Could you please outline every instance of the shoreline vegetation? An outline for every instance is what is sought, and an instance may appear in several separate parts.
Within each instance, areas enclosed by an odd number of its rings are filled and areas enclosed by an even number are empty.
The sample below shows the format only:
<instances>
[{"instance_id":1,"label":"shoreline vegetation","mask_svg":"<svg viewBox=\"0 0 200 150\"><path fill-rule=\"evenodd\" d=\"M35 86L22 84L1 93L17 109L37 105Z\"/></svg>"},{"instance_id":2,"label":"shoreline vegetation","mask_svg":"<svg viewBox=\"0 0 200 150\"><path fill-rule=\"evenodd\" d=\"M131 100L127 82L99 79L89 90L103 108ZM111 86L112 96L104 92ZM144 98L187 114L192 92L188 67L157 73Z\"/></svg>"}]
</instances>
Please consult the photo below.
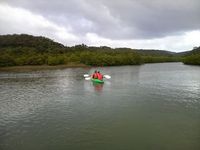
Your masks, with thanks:
<instances>
[{"instance_id":1,"label":"shoreline vegetation","mask_svg":"<svg viewBox=\"0 0 200 150\"><path fill-rule=\"evenodd\" d=\"M64 69L67 68L89 68L92 66L88 66L83 64L69 64L65 65L57 65L53 66L45 65L34 65L18 66L14 66L0 67L0 72L17 72L32 71L48 70Z\"/></svg>"},{"instance_id":2,"label":"shoreline vegetation","mask_svg":"<svg viewBox=\"0 0 200 150\"><path fill-rule=\"evenodd\" d=\"M84 45L84 44L72 46L72 47L65 46L50 39L40 36L38 37L30 35L22 34L19 35L15 34L13 35L0 35L0 71L19 70L30 70L53 69L59 68L80 67L103 66L109 66L132 65L138 65L146 63L151 63L174 62L182 62L186 64L194 64L200 65L200 47L198 47L193 50L188 52L176 53L168 51L158 50L145 50L141 49L119 48L111 48L106 46L96 47Z\"/></svg>"},{"instance_id":3,"label":"shoreline vegetation","mask_svg":"<svg viewBox=\"0 0 200 150\"><path fill-rule=\"evenodd\" d=\"M0 72L25 72L34 71L49 70L65 69L68 68L87 68L98 67L102 67L100 66L90 66L83 64L68 64L64 65L56 65L52 66L46 65L32 65L18 66L14 66L0 67ZM161 63L177 63L175 62L158 62ZM108 66L102 66L105 67L110 67ZM123 65L126 66L130 66L128 65ZM149 63L144 63L147 64ZM115 67L117 66L112 66Z\"/></svg>"}]
</instances>

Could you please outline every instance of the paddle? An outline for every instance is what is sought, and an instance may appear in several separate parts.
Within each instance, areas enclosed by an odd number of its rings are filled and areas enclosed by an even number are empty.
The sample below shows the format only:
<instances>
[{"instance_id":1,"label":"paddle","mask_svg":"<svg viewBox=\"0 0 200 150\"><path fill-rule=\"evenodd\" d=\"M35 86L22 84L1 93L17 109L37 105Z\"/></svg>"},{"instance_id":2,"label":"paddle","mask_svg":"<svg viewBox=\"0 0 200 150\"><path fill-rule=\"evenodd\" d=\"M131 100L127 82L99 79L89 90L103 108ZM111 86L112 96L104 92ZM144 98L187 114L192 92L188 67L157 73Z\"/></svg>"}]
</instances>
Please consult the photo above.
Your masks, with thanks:
<instances>
[{"instance_id":1,"label":"paddle","mask_svg":"<svg viewBox=\"0 0 200 150\"><path fill-rule=\"evenodd\" d=\"M86 74L82 75L85 77L89 77L91 75Z\"/></svg>"},{"instance_id":2,"label":"paddle","mask_svg":"<svg viewBox=\"0 0 200 150\"><path fill-rule=\"evenodd\" d=\"M108 75L104 75L104 78L109 79L112 77Z\"/></svg>"},{"instance_id":3,"label":"paddle","mask_svg":"<svg viewBox=\"0 0 200 150\"><path fill-rule=\"evenodd\" d=\"M85 80L90 80L91 78L90 77L86 77Z\"/></svg>"}]
</instances>

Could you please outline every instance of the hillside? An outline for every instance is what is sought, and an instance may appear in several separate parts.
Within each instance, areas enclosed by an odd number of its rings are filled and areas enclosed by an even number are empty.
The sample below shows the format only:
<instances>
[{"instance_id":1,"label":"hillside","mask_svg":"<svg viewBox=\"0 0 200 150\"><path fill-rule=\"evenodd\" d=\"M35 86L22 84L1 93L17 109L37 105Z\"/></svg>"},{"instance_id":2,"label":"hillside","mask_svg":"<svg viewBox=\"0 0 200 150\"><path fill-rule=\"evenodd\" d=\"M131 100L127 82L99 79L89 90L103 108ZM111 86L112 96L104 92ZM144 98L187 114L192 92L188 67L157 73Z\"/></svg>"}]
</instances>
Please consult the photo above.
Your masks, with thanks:
<instances>
[{"instance_id":1,"label":"hillside","mask_svg":"<svg viewBox=\"0 0 200 150\"><path fill-rule=\"evenodd\" d=\"M193 48L193 50L192 50L187 54L190 55L200 54L200 46L198 47Z\"/></svg>"},{"instance_id":2,"label":"hillside","mask_svg":"<svg viewBox=\"0 0 200 150\"><path fill-rule=\"evenodd\" d=\"M81 45L76 45L71 47L67 47L50 39L43 37L38 37L24 34L18 35L4 35L0 36L0 67L9 66L13 66L36 65L68 65L75 64L83 66L82 64L94 66L100 66L123 65L132 65L141 64L142 62L140 55L133 51L129 52L114 52L113 49L105 50L101 47L97 47L91 48L83 44Z\"/></svg>"},{"instance_id":3,"label":"hillside","mask_svg":"<svg viewBox=\"0 0 200 150\"><path fill-rule=\"evenodd\" d=\"M65 47L61 44L53 41L53 40L40 36L34 36L25 34L21 34L19 35L15 34L13 35L1 35L0 38L0 48L11 47L15 47L13 48L20 47L31 47L41 51L46 51L50 49L54 49L58 48L61 49Z\"/></svg>"},{"instance_id":4,"label":"hillside","mask_svg":"<svg viewBox=\"0 0 200 150\"><path fill-rule=\"evenodd\" d=\"M198 47L196 47L192 50L188 52L185 56L183 60L184 64L195 65L200 65L200 46Z\"/></svg>"},{"instance_id":5,"label":"hillside","mask_svg":"<svg viewBox=\"0 0 200 150\"><path fill-rule=\"evenodd\" d=\"M149 50L138 49L140 50L135 50L135 51L144 56L148 56L146 55L151 56L173 56L177 53L163 50L155 50L147 49Z\"/></svg>"},{"instance_id":6,"label":"hillside","mask_svg":"<svg viewBox=\"0 0 200 150\"><path fill-rule=\"evenodd\" d=\"M106 46L96 47L89 47L83 44L81 45L77 45L70 47L65 46L59 43L47 38L39 36L35 36L23 34L19 35L15 34L13 35L0 35L0 66L10 66L33 65L52 65L69 64L73 63L74 64L82 64L94 66L102 66L125 65L133 65L145 63L168 62L180 61L174 55L175 53L167 51L134 49L126 48L111 48Z\"/></svg>"}]
</instances>

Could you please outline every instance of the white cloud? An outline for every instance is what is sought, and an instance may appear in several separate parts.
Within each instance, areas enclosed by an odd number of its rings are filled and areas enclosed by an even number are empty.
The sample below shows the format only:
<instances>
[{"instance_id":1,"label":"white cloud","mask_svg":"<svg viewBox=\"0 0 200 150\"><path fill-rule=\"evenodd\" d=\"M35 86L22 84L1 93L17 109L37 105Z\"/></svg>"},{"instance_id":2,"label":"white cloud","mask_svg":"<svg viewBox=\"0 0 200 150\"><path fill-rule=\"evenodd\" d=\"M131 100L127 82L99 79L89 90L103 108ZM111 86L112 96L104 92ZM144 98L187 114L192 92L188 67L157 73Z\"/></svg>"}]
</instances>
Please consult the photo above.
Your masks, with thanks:
<instances>
[{"instance_id":1,"label":"white cloud","mask_svg":"<svg viewBox=\"0 0 200 150\"><path fill-rule=\"evenodd\" d=\"M75 12L66 12L66 16L63 11L60 16L59 13L53 14L53 12L46 17L45 18L46 13L41 13L38 11L31 11L28 9L23 8L19 6L18 7L4 3L0 3L0 34L6 34L23 33L42 36L45 36L65 45L73 46L72 45L84 43L88 45L98 46L123 47L135 48L140 49L158 49L174 51L183 51L192 49L195 46L200 46L200 30L192 30L194 29L179 32L178 34L169 34L163 37L139 39L135 38L112 38L112 36L103 36L106 34L101 34L100 31L112 35L121 36L122 34L126 35L134 33L130 31L137 32L137 28L134 25L130 27L126 27L126 23L127 17L124 21L119 15L118 17L116 12L116 16L112 14L113 12L110 5L113 5L111 2L106 5L102 5L105 4L100 2L95 1L92 3L88 3L86 4L82 1L81 5L79 5L81 12L86 13L82 16L76 16ZM117 7L113 7L113 9L117 10L118 7L121 8L121 1ZM124 4L124 8L126 6L129 4ZM97 5L97 7L93 8L94 5ZM127 10L128 13L131 10ZM164 31L166 27L162 29ZM78 0L75 2L78 3Z\"/></svg>"},{"instance_id":2,"label":"white cloud","mask_svg":"<svg viewBox=\"0 0 200 150\"><path fill-rule=\"evenodd\" d=\"M37 14L34 14L27 10L21 8L17 8L11 7L7 5L0 4L0 23L1 21L0 28L0 33L2 34L6 34L23 33L35 35L44 36L48 37L62 43L71 43L71 45L75 41L79 40L79 38L71 33L69 32L72 32L72 28L68 25L62 26L60 26L55 23L48 20L42 16Z\"/></svg>"},{"instance_id":3,"label":"white cloud","mask_svg":"<svg viewBox=\"0 0 200 150\"><path fill-rule=\"evenodd\" d=\"M86 41L88 45L98 46L107 45L105 46L118 47L125 47L141 49L154 49L167 50L177 52L185 51L187 50L191 50L193 47L198 46L200 45L199 38L200 40L200 30L194 30L196 31L185 32L184 34L176 36L170 36L162 38L155 39L135 40L114 40L108 39L101 37L94 33L88 33L86 36Z\"/></svg>"}]
</instances>

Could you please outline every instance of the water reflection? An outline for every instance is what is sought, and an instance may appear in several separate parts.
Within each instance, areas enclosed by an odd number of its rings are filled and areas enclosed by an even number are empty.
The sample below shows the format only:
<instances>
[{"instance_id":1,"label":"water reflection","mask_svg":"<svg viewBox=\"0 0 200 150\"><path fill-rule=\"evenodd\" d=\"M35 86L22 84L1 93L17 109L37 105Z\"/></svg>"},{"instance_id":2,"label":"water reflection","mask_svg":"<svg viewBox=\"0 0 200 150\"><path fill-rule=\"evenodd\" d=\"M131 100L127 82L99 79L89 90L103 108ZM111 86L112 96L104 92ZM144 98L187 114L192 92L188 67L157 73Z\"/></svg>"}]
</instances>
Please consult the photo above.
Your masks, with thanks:
<instances>
[{"instance_id":1,"label":"water reflection","mask_svg":"<svg viewBox=\"0 0 200 150\"><path fill-rule=\"evenodd\" d=\"M102 92L103 88L103 85L105 84L99 83L95 83L94 81L93 86L95 91Z\"/></svg>"}]
</instances>

